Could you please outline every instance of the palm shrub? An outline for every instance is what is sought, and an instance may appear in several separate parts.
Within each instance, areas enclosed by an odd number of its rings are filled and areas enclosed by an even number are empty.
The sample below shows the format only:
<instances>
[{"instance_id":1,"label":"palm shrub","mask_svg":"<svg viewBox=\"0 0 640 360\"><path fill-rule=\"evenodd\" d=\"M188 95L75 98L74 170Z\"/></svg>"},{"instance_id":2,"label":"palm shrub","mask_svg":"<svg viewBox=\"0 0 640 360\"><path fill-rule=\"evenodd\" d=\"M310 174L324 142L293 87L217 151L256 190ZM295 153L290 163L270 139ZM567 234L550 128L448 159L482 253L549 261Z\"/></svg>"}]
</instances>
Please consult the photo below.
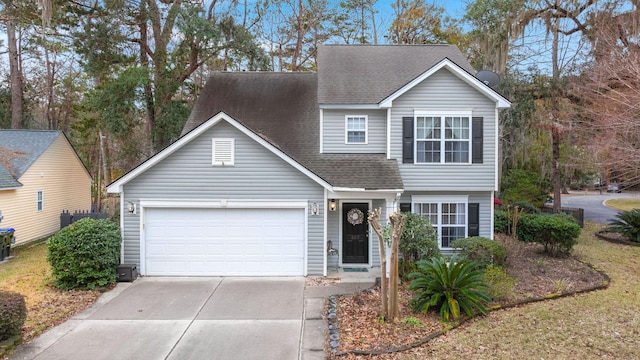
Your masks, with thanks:
<instances>
[{"instance_id":1,"label":"palm shrub","mask_svg":"<svg viewBox=\"0 0 640 360\"><path fill-rule=\"evenodd\" d=\"M456 261L454 257L450 262L445 257L435 257L428 260L417 261L418 271L408 275L413 280L408 288L416 292L410 303L414 311L427 311L433 307L440 307L440 316L443 322L459 318L461 314L461 309L469 316L473 316L475 309L485 315L486 309L482 303L492 301L485 291L486 287L483 276L483 271L474 261L464 260Z\"/></svg>"},{"instance_id":2,"label":"palm shrub","mask_svg":"<svg viewBox=\"0 0 640 360\"><path fill-rule=\"evenodd\" d=\"M56 279L54 286L65 290L78 289L93 289L99 286L104 286L114 283L117 279L117 268L120 258L121 235L117 224L109 220L97 220L86 218L78 221L66 227L50 238L48 242L48 253L47 258L52 268L52 274Z\"/></svg>"},{"instance_id":3,"label":"palm shrub","mask_svg":"<svg viewBox=\"0 0 640 360\"><path fill-rule=\"evenodd\" d=\"M614 219L609 219L609 226L605 229L606 231L619 233L621 234L631 241L636 242L640 242L640 209L635 209L628 211L624 211L617 214Z\"/></svg>"},{"instance_id":4,"label":"palm shrub","mask_svg":"<svg viewBox=\"0 0 640 360\"><path fill-rule=\"evenodd\" d=\"M501 243L488 238L476 236L477 237L462 238L454 240L451 244L451 247L460 249L460 253L464 258L478 262L478 265L483 268L489 265L503 266L505 264L507 255L505 246Z\"/></svg>"}]
</instances>

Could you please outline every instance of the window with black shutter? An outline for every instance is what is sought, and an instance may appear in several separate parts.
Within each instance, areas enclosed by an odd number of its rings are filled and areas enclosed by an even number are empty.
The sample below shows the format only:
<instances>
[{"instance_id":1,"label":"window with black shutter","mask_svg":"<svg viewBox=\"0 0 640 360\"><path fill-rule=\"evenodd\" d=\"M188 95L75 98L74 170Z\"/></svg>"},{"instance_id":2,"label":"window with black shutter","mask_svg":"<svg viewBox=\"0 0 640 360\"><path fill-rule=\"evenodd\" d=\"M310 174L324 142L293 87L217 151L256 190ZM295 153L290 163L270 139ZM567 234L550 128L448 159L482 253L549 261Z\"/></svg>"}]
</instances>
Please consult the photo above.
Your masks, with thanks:
<instances>
[{"instance_id":1,"label":"window with black shutter","mask_svg":"<svg viewBox=\"0 0 640 360\"><path fill-rule=\"evenodd\" d=\"M414 117L403 117L403 144L402 148L403 152L403 163L414 163Z\"/></svg>"},{"instance_id":2,"label":"window with black shutter","mask_svg":"<svg viewBox=\"0 0 640 360\"><path fill-rule=\"evenodd\" d=\"M468 236L470 237L475 236L479 236L479 203L469 203L468 206L469 219L468 222Z\"/></svg>"},{"instance_id":3,"label":"window with black shutter","mask_svg":"<svg viewBox=\"0 0 640 360\"><path fill-rule=\"evenodd\" d=\"M483 163L483 117L473 117L472 120L472 163Z\"/></svg>"}]
</instances>

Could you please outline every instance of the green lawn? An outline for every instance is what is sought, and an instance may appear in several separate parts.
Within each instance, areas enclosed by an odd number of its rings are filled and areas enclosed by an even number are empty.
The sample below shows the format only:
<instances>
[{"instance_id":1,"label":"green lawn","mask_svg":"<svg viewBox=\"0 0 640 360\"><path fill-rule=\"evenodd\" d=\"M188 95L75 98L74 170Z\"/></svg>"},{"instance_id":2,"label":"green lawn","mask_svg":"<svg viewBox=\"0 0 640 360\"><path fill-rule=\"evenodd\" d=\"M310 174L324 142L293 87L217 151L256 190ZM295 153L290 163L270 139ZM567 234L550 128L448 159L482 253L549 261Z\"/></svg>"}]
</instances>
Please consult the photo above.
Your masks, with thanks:
<instances>
[{"instance_id":1,"label":"green lawn","mask_svg":"<svg viewBox=\"0 0 640 360\"><path fill-rule=\"evenodd\" d=\"M405 354L395 358L408 359L557 359L637 359L640 355L640 248L610 243L591 235L602 226L591 224L586 226L574 252L577 257L605 271L612 279L609 288L591 293L532 304L517 308L492 312L488 316L471 321L443 337L432 342L418 355Z\"/></svg>"},{"instance_id":2,"label":"green lawn","mask_svg":"<svg viewBox=\"0 0 640 360\"><path fill-rule=\"evenodd\" d=\"M621 198L615 199L606 200L605 203L607 206L623 211L629 211L635 209L640 209L640 199Z\"/></svg>"},{"instance_id":3,"label":"green lawn","mask_svg":"<svg viewBox=\"0 0 640 360\"><path fill-rule=\"evenodd\" d=\"M23 331L23 337L26 342L38 335L47 329L64 321L93 303L101 293L97 291L64 291L54 288L49 284L52 283L50 266L46 259L47 251L47 245L43 242L12 248L11 258L7 261L0 265L0 290L18 292L24 296L27 307L27 318Z\"/></svg>"}]
</instances>

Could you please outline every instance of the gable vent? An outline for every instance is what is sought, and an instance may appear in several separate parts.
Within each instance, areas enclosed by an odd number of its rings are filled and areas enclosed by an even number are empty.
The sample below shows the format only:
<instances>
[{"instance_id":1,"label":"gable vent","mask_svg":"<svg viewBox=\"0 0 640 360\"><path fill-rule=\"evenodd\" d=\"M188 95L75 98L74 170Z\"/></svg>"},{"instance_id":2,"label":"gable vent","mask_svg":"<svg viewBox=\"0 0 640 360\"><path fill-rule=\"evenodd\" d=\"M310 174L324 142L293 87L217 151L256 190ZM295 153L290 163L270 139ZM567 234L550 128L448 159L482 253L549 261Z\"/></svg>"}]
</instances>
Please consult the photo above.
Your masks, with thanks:
<instances>
[{"instance_id":1,"label":"gable vent","mask_svg":"<svg viewBox=\"0 0 640 360\"><path fill-rule=\"evenodd\" d=\"M230 138L213 138L212 141L212 165L217 166L234 166L234 149L234 139Z\"/></svg>"}]
</instances>

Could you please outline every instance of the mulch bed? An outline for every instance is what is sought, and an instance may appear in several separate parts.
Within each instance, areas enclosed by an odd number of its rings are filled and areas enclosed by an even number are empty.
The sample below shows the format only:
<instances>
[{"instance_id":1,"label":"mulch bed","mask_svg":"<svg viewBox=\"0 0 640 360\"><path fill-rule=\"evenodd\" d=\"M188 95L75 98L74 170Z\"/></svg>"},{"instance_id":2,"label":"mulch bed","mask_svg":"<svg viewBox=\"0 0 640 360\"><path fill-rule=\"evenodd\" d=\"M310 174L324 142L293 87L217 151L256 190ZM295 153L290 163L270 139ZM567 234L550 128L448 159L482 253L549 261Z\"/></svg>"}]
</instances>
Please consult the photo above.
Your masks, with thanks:
<instances>
[{"instance_id":1,"label":"mulch bed","mask_svg":"<svg viewBox=\"0 0 640 360\"><path fill-rule=\"evenodd\" d=\"M422 343L431 336L439 335L457 325L455 324L442 324L438 313L430 312L426 314L414 313L408 305L413 294L406 289L409 284L402 284L399 296L400 312L399 321L395 323L384 322L378 315L380 307L379 288L374 288L361 293L337 297L338 328L339 332L339 347L331 349L329 358L352 358L356 354L392 352ZM510 238L497 236L496 240L501 241L506 245L508 254L506 268L508 274L515 279L514 294L510 297L491 304L492 308L503 308L534 301L601 288L608 284L608 277L594 269L589 265L572 258L554 258L542 253L540 245L521 242Z\"/></svg>"}]
</instances>

